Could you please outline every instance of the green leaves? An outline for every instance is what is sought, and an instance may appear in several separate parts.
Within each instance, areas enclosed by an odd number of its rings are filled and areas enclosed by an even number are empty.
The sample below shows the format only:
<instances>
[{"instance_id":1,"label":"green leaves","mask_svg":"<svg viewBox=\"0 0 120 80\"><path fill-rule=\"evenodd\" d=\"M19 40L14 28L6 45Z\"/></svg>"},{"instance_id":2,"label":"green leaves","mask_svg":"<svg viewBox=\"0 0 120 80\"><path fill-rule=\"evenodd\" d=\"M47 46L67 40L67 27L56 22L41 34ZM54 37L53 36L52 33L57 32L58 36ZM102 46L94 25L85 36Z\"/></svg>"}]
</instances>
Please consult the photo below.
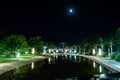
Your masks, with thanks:
<instances>
[{"instance_id":1,"label":"green leaves","mask_svg":"<svg viewBox=\"0 0 120 80\"><path fill-rule=\"evenodd\" d=\"M37 53L38 52L42 52L43 50L43 42L40 36L36 36L34 37L30 37L29 42L28 42L30 46L30 47L34 47Z\"/></svg>"},{"instance_id":2,"label":"green leaves","mask_svg":"<svg viewBox=\"0 0 120 80\"><path fill-rule=\"evenodd\" d=\"M5 37L0 43L0 49L3 49L5 53L5 51L17 51L19 49L23 49L28 47L27 41L25 37L21 35L10 35L12 36Z\"/></svg>"}]
</instances>

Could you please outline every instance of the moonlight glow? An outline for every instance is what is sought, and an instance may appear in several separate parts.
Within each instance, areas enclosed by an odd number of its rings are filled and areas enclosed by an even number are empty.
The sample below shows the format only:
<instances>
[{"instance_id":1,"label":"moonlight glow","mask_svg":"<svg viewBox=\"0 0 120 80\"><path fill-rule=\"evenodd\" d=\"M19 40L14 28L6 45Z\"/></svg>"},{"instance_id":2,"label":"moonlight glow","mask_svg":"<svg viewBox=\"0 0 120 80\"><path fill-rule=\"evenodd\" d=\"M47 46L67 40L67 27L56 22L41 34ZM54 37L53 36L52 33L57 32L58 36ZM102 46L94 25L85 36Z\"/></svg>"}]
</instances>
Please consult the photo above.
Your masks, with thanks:
<instances>
[{"instance_id":1,"label":"moonlight glow","mask_svg":"<svg viewBox=\"0 0 120 80\"><path fill-rule=\"evenodd\" d=\"M72 16L70 17L74 16L72 17L76 16L77 12L76 8L73 6L69 6L71 7L66 8L66 12L65 12L69 17Z\"/></svg>"},{"instance_id":2,"label":"moonlight glow","mask_svg":"<svg viewBox=\"0 0 120 80\"><path fill-rule=\"evenodd\" d=\"M69 12L72 13L73 11L74 10L70 9Z\"/></svg>"}]
</instances>

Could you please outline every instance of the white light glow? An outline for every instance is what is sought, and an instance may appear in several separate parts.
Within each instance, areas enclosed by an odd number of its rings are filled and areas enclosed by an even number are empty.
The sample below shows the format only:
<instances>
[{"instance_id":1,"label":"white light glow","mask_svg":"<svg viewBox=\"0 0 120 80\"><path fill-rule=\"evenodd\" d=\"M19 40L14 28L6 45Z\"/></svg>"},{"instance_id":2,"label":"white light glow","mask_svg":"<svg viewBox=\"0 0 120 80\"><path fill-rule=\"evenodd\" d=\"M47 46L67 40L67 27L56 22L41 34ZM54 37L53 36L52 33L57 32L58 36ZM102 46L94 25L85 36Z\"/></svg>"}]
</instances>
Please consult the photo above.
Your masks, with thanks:
<instances>
[{"instance_id":1,"label":"white light glow","mask_svg":"<svg viewBox=\"0 0 120 80\"><path fill-rule=\"evenodd\" d=\"M43 53L44 54L46 54L46 50L44 48Z\"/></svg>"},{"instance_id":2,"label":"white light glow","mask_svg":"<svg viewBox=\"0 0 120 80\"><path fill-rule=\"evenodd\" d=\"M48 61L49 65L51 62L51 58L49 56Z\"/></svg>"},{"instance_id":3,"label":"white light glow","mask_svg":"<svg viewBox=\"0 0 120 80\"><path fill-rule=\"evenodd\" d=\"M48 47L46 46L42 47L45 49Z\"/></svg>"},{"instance_id":4,"label":"white light glow","mask_svg":"<svg viewBox=\"0 0 120 80\"><path fill-rule=\"evenodd\" d=\"M74 50L74 54L75 53L78 51Z\"/></svg>"},{"instance_id":5,"label":"white light glow","mask_svg":"<svg viewBox=\"0 0 120 80\"><path fill-rule=\"evenodd\" d=\"M19 69L19 67L15 68L18 69Z\"/></svg>"},{"instance_id":6,"label":"white light glow","mask_svg":"<svg viewBox=\"0 0 120 80\"><path fill-rule=\"evenodd\" d=\"M102 66L100 64L99 69L100 74L102 71Z\"/></svg>"},{"instance_id":7,"label":"white light glow","mask_svg":"<svg viewBox=\"0 0 120 80\"><path fill-rule=\"evenodd\" d=\"M65 53L67 53L67 49L65 49Z\"/></svg>"},{"instance_id":8,"label":"white light glow","mask_svg":"<svg viewBox=\"0 0 120 80\"><path fill-rule=\"evenodd\" d=\"M17 59L20 55L20 53L17 53L16 57Z\"/></svg>"},{"instance_id":9,"label":"white light glow","mask_svg":"<svg viewBox=\"0 0 120 80\"><path fill-rule=\"evenodd\" d=\"M93 49L93 55L95 55L95 49Z\"/></svg>"},{"instance_id":10,"label":"white light glow","mask_svg":"<svg viewBox=\"0 0 120 80\"><path fill-rule=\"evenodd\" d=\"M75 54L74 57L75 61L77 57L76 56Z\"/></svg>"},{"instance_id":11,"label":"white light glow","mask_svg":"<svg viewBox=\"0 0 120 80\"><path fill-rule=\"evenodd\" d=\"M56 50L56 53L58 53L58 50Z\"/></svg>"},{"instance_id":12,"label":"white light glow","mask_svg":"<svg viewBox=\"0 0 120 80\"><path fill-rule=\"evenodd\" d=\"M34 69L34 62L32 62L31 67L31 69Z\"/></svg>"},{"instance_id":13,"label":"white light glow","mask_svg":"<svg viewBox=\"0 0 120 80\"><path fill-rule=\"evenodd\" d=\"M74 10L70 9L69 12L72 13L73 11Z\"/></svg>"},{"instance_id":14,"label":"white light glow","mask_svg":"<svg viewBox=\"0 0 120 80\"><path fill-rule=\"evenodd\" d=\"M95 62L93 62L93 66L95 69L96 65Z\"/></svg>"},{"instance_id":15,"label":"white light glow","mask_svg":"<svg viewBox=\"0 0 120 80\"><path fill-rule=\"evenodd\" d=\"M51 51L53 52L55 50L52 49Z\"/></svg>"},{"instance_id":16,"label":"white light glow","mask_svg":"<svg viewBox=\"0 0 120 80\"><path fill-rule=\"evenodd\" d=\"M57 58L58 58L57 54L56 57Z\"/></svg>"},{"instance_id":17,"label":"white light glow","mask_svg":"<svg viewBox=\"0 0 120 80\"><path fill-rule=\"evenodd\" d=\"M98 77L105 79L103 78L107 78L106 74L100 74L100 76Z\"/></svg>"},{"instance_id":18,"label":"white light glow","mask_svg":"<svg viewBox=\"0 0 120 80\"><path fill-rule=\"evenodd\" d=\"M32 52L30 53L34 54L35 52L35 48L32 48Z\"/></svg>"},{"instance_id":19,"label":"white light glow","mask_svg":"<svg viewBox=\"0 0 120 80\"><path fill-rule=\"evenodd\" d=\"M28 52L29 51L24 52L27 54Z\"/></svg>"},{"instance_id":20,"label":"white light glow","mask_svg":"<svg viewBox=\"0 0 120 80\"><path fill-rule=\"evenodd\" d=\"M99 55L103 54L102 53L102 51L100 47L98 50Z\"/></svg>"},{"instance_id":21,"label":"white light glow","mask_svg":"<svg viewBox=\"0 0 120 80\"><path fill-rule=\"evenodd\" d=\"M49 49L48 52L51 53L51 49Z\"/></svg>"}]
</instances>

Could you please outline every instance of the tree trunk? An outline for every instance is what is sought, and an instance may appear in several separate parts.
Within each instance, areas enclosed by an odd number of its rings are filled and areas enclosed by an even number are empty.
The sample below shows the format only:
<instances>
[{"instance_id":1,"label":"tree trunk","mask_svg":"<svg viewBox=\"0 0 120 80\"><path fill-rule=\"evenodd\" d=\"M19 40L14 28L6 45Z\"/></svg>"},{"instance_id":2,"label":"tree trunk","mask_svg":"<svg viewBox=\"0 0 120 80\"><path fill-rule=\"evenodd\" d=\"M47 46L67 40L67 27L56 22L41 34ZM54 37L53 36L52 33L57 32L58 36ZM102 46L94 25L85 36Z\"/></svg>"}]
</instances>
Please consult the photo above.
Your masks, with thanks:
<instances>
[{"instance_id":1,"label":"tree trunk","mask_svg":"<svg viewBox=\"0 0 120 80\"><path fill-rule=\"evenodd\" d=\"M111 53L109 47L108 50L108 57L109 57Z\"/></svg>"},{"instance_id":2,"label":"tree trunk","mask_svg":"<svg viewBox=\"0 0 120 80\"><path fill-rule=\"evenodd\" d=\"M113 51L113 46L111 41L110 44L111 54Z\"/></svg>"},{"instance_id":3,"label":"tree trunk","mask_svg":"<svg viewBox=\"0 0 120 80\"><path fill-rule=\"evenodd\" d=\"M104 47L102 43L101 44L101 51L103 54L103 49Z\"/></svg>"}]
</instances>

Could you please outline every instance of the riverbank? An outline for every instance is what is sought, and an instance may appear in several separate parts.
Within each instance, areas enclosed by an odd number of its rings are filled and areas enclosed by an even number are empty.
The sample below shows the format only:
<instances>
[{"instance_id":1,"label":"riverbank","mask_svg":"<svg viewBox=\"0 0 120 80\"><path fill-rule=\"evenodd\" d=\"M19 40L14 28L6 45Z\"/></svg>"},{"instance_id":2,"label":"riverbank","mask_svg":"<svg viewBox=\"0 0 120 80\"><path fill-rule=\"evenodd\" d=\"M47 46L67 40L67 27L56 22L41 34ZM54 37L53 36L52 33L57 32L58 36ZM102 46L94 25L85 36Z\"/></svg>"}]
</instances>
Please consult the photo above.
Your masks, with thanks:
<instances>
[{"instance_id":1,"label":"riverbank","mask_svg":"<svg viewBox=\"0 0 120 80\"><path fill-rule=\"evenodd\" d=\"M6 62L4 63L0 63L0 75L6 72L14 69L18 67L25 66L23 65L29 64L33 62L34 62L45 59L46 58L48 58L48 56L40 56L36 56L34 57L28 58L24 58L17 61ZM116 72L114 73L119 72L120 72L120 62L117 62L117 61L102 57L90 56L86 55L72 54L73 55L82 56L89 59L94 61L99 64L100 64L109 69L113 71L111 72ZM51 54L53 55L48 55L51 56L58 55L56 56L61 55L69 55L67 54Z\"/></svg>"},{"instance_id":2,"label":"riverbank","mask_svg":"<svg viewBox=\"0 0 120 80\"><path fill-rule=\"evenodd\" d=\"M34 62L45 59L45 58L49 58L48 57L42 56L36 56L31 58L27 58L25 59L26 58L16 61L7 62L3 63L0 63L0 75L6 72L14 69L18 67L25 66L23 65L29 64L33 62Z\"/></svg>"},{"instance_id":3,"label":"riverbank","mask_svg":"<svg viewBox=\"0 0 120 80\"><path fill-rule=\"evenodd\" d=\"M112 60L108 58L101 57L91 56L84 55L80 55L78 56L82 56L91 60L95 61L97 63L102 65L110 70L115 73L118 72L120 72L120 62L113 60Z\"/></svg>"},{"instance_id":4,"label":"riverbank","mask_svg":"<svg viewBox=\"0 0 120 80\"><path fill-rule=\"evenodd\" d=\"M82 56L96 62L97 63L102 65L106 68L110 70L114 73L120 72L120 62L107 58L103 57L91 56L87 55L73 54L63 54L60 53L56 54L52 54L52 56L57 55L55 56L62 55L71 55Z\"/></svg>"}]
</instances>

